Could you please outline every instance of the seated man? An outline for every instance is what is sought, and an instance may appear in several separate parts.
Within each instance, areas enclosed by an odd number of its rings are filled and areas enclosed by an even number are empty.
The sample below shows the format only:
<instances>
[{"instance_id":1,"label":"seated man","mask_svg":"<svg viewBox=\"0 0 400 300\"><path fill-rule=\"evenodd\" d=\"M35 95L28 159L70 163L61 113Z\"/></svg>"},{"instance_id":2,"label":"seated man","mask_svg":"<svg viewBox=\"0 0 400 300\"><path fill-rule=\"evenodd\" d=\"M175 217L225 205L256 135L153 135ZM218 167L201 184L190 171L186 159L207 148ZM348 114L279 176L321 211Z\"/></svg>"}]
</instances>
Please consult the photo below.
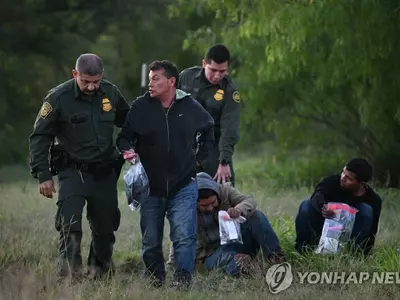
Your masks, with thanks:
<instances>
[{"instance_id":1,"label":"seated man","mask_svg":"<svg viewBox=\"0 0 400 300\"><path fill-rule=\"evenodd\" d=\"M327 202L341 202L355 207L358 211L356 215L355 221L351 237L356 248L366 254L370 253L375 241L380 216L382 200L367 183L372 177L372 167L366 160L359 158L353 158L345 166L341 174L333 175L324 178L317 186L310 200L306 200L301 203L296 220L296 249L301 253L305 251L308 247L313 247L317 246L321 235L325 218L329 218L335 213L327 209Z\"/></svg>"},{"instance_id":2,"label":"seated man","mask_svg":"<svg viewBox=\"0 0 400 300\"><path fill-rule=\"evenodd\" d=\"M242 194L228 183L226 184L218 184L211 176L204 172L197 174L199 194L197 205L198 210L197 249L196 259L198 264L203 265L206 270L218 269L222 269L230 275L237 275L248 272L249 267L248 263L255 257L261 248L264 259L271 264L283 262L285 259L277 237L265 215L260 211L256 209L256 203L252 197ZM236 218L240 216L245 217L247 221L241 224L241 231L243 244L236 243L234 244L220 245L220 240L218 218L218 212L225 209L231 218ZM170 260L167 264L173 264L173 250L171 247L170 254Z\"/></svg>"}]
</instances>

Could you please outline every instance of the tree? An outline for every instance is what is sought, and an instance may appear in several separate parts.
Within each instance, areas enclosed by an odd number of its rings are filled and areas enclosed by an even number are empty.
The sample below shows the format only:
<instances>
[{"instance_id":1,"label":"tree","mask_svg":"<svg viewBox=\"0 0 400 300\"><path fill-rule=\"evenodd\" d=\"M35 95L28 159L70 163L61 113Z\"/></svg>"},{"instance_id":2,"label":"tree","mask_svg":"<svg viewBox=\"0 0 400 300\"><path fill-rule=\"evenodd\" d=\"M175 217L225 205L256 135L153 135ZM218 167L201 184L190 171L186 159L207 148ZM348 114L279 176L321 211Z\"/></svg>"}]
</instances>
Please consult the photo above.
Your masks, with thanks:
<instances>
[{"instance_id":1,"label":"tree","mask_svg":"<svg viewBox=\"0 0 400 300\"><path fill-rule=\"evenodd\" d=\"M30 1L26 0L18 1L5 0L0 3L0 77L0 89L1 100L0 111L0 121L3 125L0 129L0 164L26 161L29 135L37 113L48 90L71 77L71 70L74 66L76 58L82 53L94 52L103 57L106 69L105 77L118 85L127 99L131 100L141 92L139 84L141 63L157 59L171 59L182 68L196 61L192 52L183 50L181 44L187 24L194 21L179 20L172 23L168 18L166 5L175 0L143 0L137 1L119 0L115 1L67 0L58 1L42 0ZM201 22L200 18L195 21Z\"/></svg>"},{"instance_id":2,"label":"tree","mask_svg":"<svg viewBox=\"0 0 400 300\"><path fill-rule=\"evenodd\" d=\"M5 125L0 129L0 142L3 146L0 151L0 163L10 163L25 160L26 154L28 137L34 120L42 101L48 90L71 74L71 67L78 54L87 51L91 42L90 38L96 36L104 26L103 22L98 22L102 16L109 16L106 11L111 7L111 3L103 3L93 8L93 4L89 1L64 1L56 2L47 0L27 1L18 2L9 0L5 0L0 3L0 38L2 42L0 46L0 93L1 97L0 116L0 123Z\"/></svg>"},{"instance_id":3,"label":"tree","mask_svg":"<svg viewBox=\"0 0 400 300\"><path fill-rule=\"evenodd\" d=\"M400 109L397 99L400 95L400 88L398 76L400 41L397 37L400 28L399 17L400 7L397 1L355 0L318 1L274 0L210 0L198 2L199 6L195 8L186 1L180 1L180 5L174 6L175 11L185 13L204 10L214 13L215 20L211 26L189 33L187 42L194 47L199 46L199 36L224 41L240 58L236 76L248 101L243 119L243 131L256 127L274 131L279 144L290 148L311 145L330 150L345 146L354 155L363 155L373 162L378 180L388 186L398 186L400 175L400 147L398 138Z\"/></svg>"}]
</instances>

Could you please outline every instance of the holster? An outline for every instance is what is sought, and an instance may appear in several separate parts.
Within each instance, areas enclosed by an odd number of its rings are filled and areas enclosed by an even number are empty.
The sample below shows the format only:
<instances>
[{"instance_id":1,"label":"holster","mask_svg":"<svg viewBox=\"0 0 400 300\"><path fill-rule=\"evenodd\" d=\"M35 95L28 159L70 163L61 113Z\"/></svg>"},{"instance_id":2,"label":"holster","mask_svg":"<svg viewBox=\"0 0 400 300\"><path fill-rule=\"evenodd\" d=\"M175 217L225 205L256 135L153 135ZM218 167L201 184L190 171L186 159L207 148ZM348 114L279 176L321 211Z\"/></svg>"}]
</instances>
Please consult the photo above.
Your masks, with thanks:
<instances>
[{"instance_id":1,"label":"holster","mask_svg":"<svg viewBox=\"0 0 400 300\"><path fill-rule=\"evenodd\" d=\"M123 160L122 154L121 156L115 157L105 160L101 162L91 163L87 164L72 162L72 166L82 171L89 172L87 173L92 173L94 177L94 179L99 179L107 177L113 170L115 171L117 179L120 175L122 167L124 163L124 158Z\"/></svg>"},{"instance_id":2,"label":"holster","mask_svg":"<svg viewBox=\"0 0 400 300\"><path fill-rule=\"evenodd\" d=\"M50 148L50 170L53 176L59 174L60 171L68 167L73 167L81 171L87 172L93 174L94 178L98 179L106 177L114 170L115 170L117 178L118 179L120 175L123 165L125 161L123 158L122 154L114 155L110 158L101 162L91 163L81 163L73 160L69 154L62 146L58 144L56 145L53 143Z\"/></svg>"},{"instance_id":3,"label":"holster","mask_svg":"<svg viewBox=\"0 0 400 300\"><path fill-rule=\"evenodd\" d=\"M50 156L49 160L50 164L50 170L53 176L57 175L59 172L67 166L70 159L68 152L63 149L61 145L57 144L57 145L53 143L50 148Z\"/></svg>"}]
</instances>

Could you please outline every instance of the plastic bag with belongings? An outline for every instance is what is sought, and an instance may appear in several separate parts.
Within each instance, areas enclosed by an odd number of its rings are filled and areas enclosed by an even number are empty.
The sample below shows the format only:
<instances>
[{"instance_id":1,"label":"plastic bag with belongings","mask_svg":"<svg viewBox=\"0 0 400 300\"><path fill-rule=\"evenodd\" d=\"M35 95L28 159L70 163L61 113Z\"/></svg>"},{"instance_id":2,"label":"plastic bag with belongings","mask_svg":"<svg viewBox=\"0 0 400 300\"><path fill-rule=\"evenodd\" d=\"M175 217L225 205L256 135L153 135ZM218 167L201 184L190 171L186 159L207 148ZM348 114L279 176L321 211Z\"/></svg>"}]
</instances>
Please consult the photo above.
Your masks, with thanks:
<instances>
[{"instance_id":1,"label":"plastic bag with belongings","mask_svg":"<svg viewBox=\"0 0 400 300\"><path fill-rule=\"evenodd\" d=\"M220 244L223 245L233 243L238 243L243 244L242 236L241 233L240 224L246 221L245 217L240 216L239 218L231 219L229 215L226 211L225 211L220 210L218 214L219 222L220 240Z\"/></svg>"},{"instance_id":2,"label":"plastic bag with belongings","mask_svg":"<svg viewBox=\"0 0 400 300\"><path fill-rule=\"evenodd\" d=\"M336 212L331 218L325 220L320 239L319 244L315 252L318 254L336 254L340 253L343 248L350 240L355 220L355 216L358 211L357 209L353 207L343 203L333 202L328 202L327 209Z\"/></svg>"},{"instance_id":3,"label":"plastic bag with belongings","mask_svg":"<svg viewBox=\"0 0 400 300\"><path fill-rule=\"evenodd\" d=\"M132 164L126 172L125 171L124 178L126 195L129 208L133 211L138 210L143 202L144 198L148 196L150 191L148 177L142 164L138 158L131 161Z\"/></svg>"}]
</instances>

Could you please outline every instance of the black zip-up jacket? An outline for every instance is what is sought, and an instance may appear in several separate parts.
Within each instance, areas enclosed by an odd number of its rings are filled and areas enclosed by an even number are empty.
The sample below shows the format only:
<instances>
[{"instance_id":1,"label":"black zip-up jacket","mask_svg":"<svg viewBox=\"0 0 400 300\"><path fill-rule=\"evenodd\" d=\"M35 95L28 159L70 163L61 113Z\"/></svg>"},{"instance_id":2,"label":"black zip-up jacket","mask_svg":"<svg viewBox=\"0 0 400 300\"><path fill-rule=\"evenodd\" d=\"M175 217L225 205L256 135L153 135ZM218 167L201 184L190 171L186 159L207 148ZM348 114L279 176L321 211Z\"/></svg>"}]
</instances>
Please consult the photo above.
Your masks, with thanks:
<instances>
[{"instance_id":1,"label":"black zip-up jacket","mask_svg":"<svg viewBox=\"0 0 400 300\"><path fill-rule=\"evenodd\" d=\"M178 89L176 93L176 98L169 108L164 108L158 99L151 98L148 92L135 100L132 104L124 125L117 139L117 146L121 152L134 148L142 163L149 178L151 196L170 197L180 189L196 178L196 159L200 164L206 157L208 152L214 145L214 121L210 114L195 100L188 94ZM198 151L195 150L198 142ZM201 134L199 139L197 133Z\"/></svg>"}]
</instances>

